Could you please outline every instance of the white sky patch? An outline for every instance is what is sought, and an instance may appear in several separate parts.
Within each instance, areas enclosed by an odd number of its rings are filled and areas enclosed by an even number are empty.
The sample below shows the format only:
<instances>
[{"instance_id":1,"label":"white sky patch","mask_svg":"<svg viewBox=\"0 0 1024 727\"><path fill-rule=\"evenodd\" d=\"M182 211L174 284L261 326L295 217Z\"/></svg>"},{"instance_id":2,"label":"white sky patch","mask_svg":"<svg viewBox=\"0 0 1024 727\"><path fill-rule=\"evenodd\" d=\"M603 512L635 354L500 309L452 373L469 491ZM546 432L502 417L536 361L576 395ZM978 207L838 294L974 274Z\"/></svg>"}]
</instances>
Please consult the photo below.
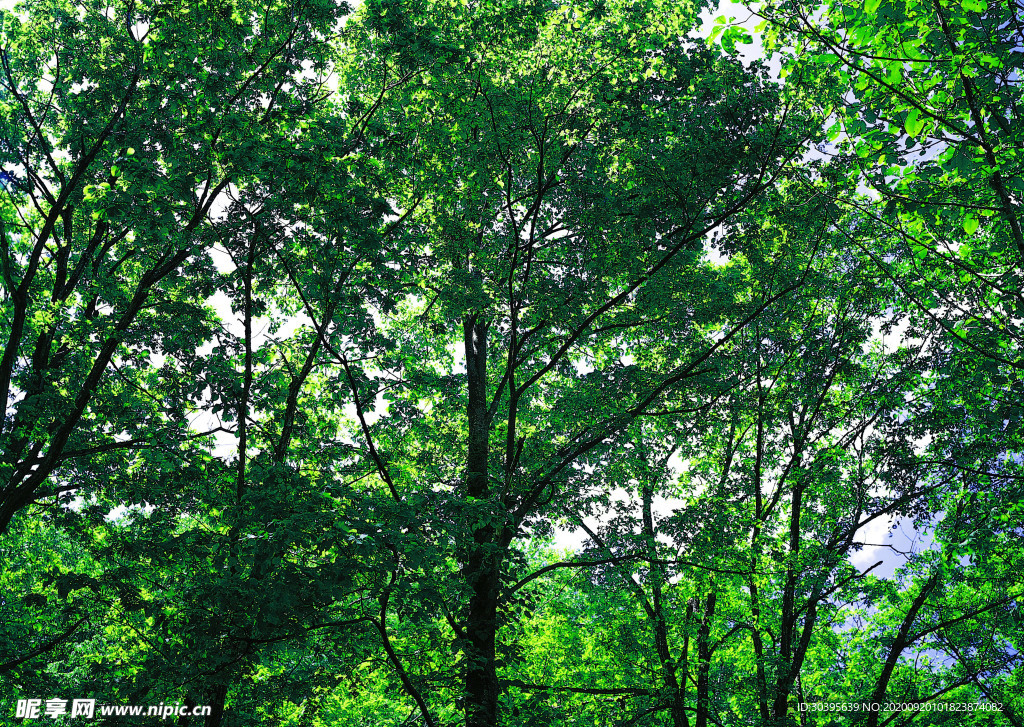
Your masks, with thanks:
<instances>
[{"instance_id":1,"label":"white sky patch","mask_svg":"<svg viewBox=\"0 0 1024 727\"><path fill-rule=\"evenodd\" d=\"M105 519L110 522L115 522L124 519L129 513L134 511L146 513L151 513L157 508L152 505L144 505L134 504L126 505L122 504L117 506L108 512Z\"/></svg>"},{"instance_id":2,"label":"white sky patch","mask_svg":"<svg viewBox=\"0 0 1024 727\"><path fill-rule=\"evenodd\" d=\"M760 18L743 5L727 0L721 0L716 7L706 9L699 14L701 25L688 34L690 38L708 38L716 25L720 24L716 19L724 16L728 24L743 28L752 38L752 43L736 45L737 57L746 66L757 60L766 60L770 76L773 80L780 81L781 64L778 58L766 59L761 34L754 31L755 27L761 22ZM721 45L720 34L715 43Z\"/></svg>"},{"instance_id":3,"label":"white sky patch","mask_svg":"<svg viewBox=\"0 0 1024 727\"><path fill-rule=\"evenodd\" d=\"M559 550L577 553L582 550L585 543L589 540L589 536L580 528L572 529L556 528L554 538L554 546ZM599 529L601 524L596 518L585 518L584 521L588 527L595 531Z\"/></svg>"},{"instance_id":4,"label":"white sky patch","mask_svg":"<svg viewBox=\"0 0 1024 727\"><path fill-rule=\"evenodd\" d=\"M881 578L892 579L897 570L906 564L912 555L937 548L934 538L927 528L917 530L910 521L880 518L859 530L854 539L865 544L865 548L851 556L850 562L853 566L863 571L880 560L883 564L871 571L871 575Z\"/></svg>"},{"instance_id":5,"label":"white sky patch","mask_svg":"<svg viewBox=\"0 0 1024 727\"><path fill-rule=\"evenodd\" d=\"M852 565L862 571L879 561L884 564L872 571L872 575L879 577L890 577L895 569L900 564L898 555L891 550L888 545L898 548L906 543L902 542L898 544L890 542L893 523L889 518L878 518L857 531L854 538L857 542L866 543L865 547L851 556L850 561Z\"/></svg>"},{"instance_id":6,"label":"white sky patch","mask_svg":"<svg viewBox=\"0 0 1024 727\"><path fill-rule=\"evenodd\" d=\"M385 396L385 392L379 391L376 396L372 406L367 406L367 402L361 402L363 409L363 415L367 425L371 426L377 422L381 417L386 417L389 413L389 401ZM357 410L354 403L348 403L343 409L345 416L349 418L354 422L358 422ZM362 435L360 432L357 437L361 442Z\"/></svg>"},{"instance_id":7,"label":"white sky patch","mask_svg":"<svg viewBox=\"0 0 1024 727\"><path fill-rule=\"evenodd\" d=\"M905 335L910 323L910 319L906 318L894 325L892 330L889 334L885 334L882 329L884 322L883 320L876 320L872 321L872 335L870 340L879 342L884 353L889 354L893 353L899 349L902 344L909 343L913 343L913 341L907 339Z\"/></svg>"},{"instance_id":8,"label":"white sky patch","mask_svg":"<svg viewBox=\"0 0 1024 727\"><path fill-rule=\"evenodd\" d=\"M722 242L721 228L719 227L705 235L704 242L704 251L707 259L713 264L719 266L725 265L729 262L730 257L724 254L718 245ZM713 234L715 231L719 231L719 236L714 238Z\"/></svg>"}]
</instances>

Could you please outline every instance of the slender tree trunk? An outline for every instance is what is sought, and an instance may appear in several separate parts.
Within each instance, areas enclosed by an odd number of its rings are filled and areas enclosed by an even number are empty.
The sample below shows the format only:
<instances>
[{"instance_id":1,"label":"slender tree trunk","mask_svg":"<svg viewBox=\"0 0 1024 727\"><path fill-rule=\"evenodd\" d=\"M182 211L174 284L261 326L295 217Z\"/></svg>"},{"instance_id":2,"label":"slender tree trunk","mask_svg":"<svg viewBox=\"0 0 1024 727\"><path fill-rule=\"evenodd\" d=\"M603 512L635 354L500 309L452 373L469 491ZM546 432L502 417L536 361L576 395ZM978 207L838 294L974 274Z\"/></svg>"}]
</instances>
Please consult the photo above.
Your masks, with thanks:
<instances>
[{"instance_id":1,"label":"slender tree trunk","mask_svg":"<svg viewBox=\"0 0 1024 727\"><path fill-rule=\"evenodd\" d=\"M694 603L693 599L688 599L686 608L684 624L684 638L681 658L680 691L680 697L685 709L687 686L688 688L689 672L690 629L692 621L694 609Z\"/></svg>"},{"instance_id":2,"label":"slender tree trunk","mask_svg":"<svg viewBox=\"0 0 1024 727\"><path fill-rule=\"evenodd\" d=\"M791 504L790 525L789 561L786 570L786 581L783 594L782 613L780 629L780 649L781 661L777 677L773 713L773 717L776 723L783 724L789 705L789 700L795 677L793 672L794 656L794 643L797 630L796 590L797 584L797 573L795 561L798 555L800 546L799 531L802 502L803 486L797 482L794 487ZM810 627L805 623L805 629Z\"/></svg>"},{"instance_id":3,"label":"slender tree trunk","mask_svg":"<svg viewBox=\"0 0 1024 727\"><path fill-rule=\"evenodd\" d=\"M756 450L754 466L755 522L751 537L751 573L748 581L751 603L751 610L753 623L752 638L755 655L759 713L763 724L769 724L770 716L769 699L765 663L764 645L761 633L761 609L760 596L755 574L758 569L761 551L760 537L761 525L765 517L762 490L762 475L764 456L765 392L762 385L761 362L761 346L762 336L758 324L755 336L757 343L757 417Z\"/></svg>"},{"instance_id":4,"label":"slender tree trunk","mask_svg":"<svg viewBox=\"0 0 1024 727\"><path fill-rule=\"evenodd\" d=\"M655 541L652 507L653 490L649 482L643 488L643 515L644 527L650 561L652 588L652 605L654 613L654 626L656 647L662 666L662 673L665 686L672 696L671 714L673 727L689 727L683 694L680 688L675 665L669 642L667 625L664 613L662 585L665 580L664 566L655 564L657 555Z\"/></svg>"},{"instance_id":5,"label":"slender tree trunk","mask_svg":"<svg viewBox=\"0 0 1024 727\"><path fill-rule=\"evenodd\" d=\"M684 697L678 681L675 665L669 646L666 621L663 613L661 587L656 585L654 589L653 603L656 615L655 626L655 634L657 649L663 668L663 677L665 685L672 695L671 715L673 727L689 727L689 723L685 708Z\"/></svg>"},{"instance_id":6,"label":"slender tree trunk","mask_svg":"<svg viewBox=\"0 0 1024 727\"><path fill-rule=\"evenodd\" d=\"M467 667L465 689L467 727L496 727L499 687L495 662L500 559L494 525L490 520L473 524L473 537L467 550L463 572L471 591L467 621ZM479 501L487 500L489 494L488 471L488 431L486 386L487 324L474 315L464 321L465 354L468 378L468 409L467 496Z\"/></svg>"},{"instance_id":7,"label":"slender tree trunk","mask_svg":"<svg viewBox=\"0 0 1024 727\"><path fill-rule=\"evenodd\" d=\"M890 678L904 649L913 642L910 632L920 610L939 581L941 571L937 569L923 585L919 593L915 598L901 624L876 683L872 697L872 701L878 703L884 702ZM867 727L878 727L880 715L878 712L869 712L867 719Z\"/></svg>"},{"instance_id":8,"label":"slender tree trunk","mask_svg":"<svg viewBox=\"0 0 1024 727\"><path fill-rule=\"evenodd\" d=\"M758 693L758 701L759 713L764 724L768 724L770 719L770 712L768 704L768 697L767 682L765 670L765 658L763 641L760 630L761 614L759 592L754 576L751 574L748 584L751 596L751 609L753 620L752 638L755 655L756 674Z\"/></svg>"},{"instance_id":9,"label":"slender tree trunk","mask_svg":"<svg viewBox=\"0 0 1024 727\"><path fill-rule=\"evenodd\" d=\"M712 589L707 598L703 618L698 634L698 667L697 690L697 711L695 723L696 727L707 727L710 715L710 667L711 655L710 632L716 606L716 593Z\"/></svg>"},{"instance_id":10,"label":"slender tree trunk","mask_svg":"<svg viewBox=\"0 0 1024 727\"><path fill-rule=\"evenodd\" d=\"M247 447L249 406L253 375L252 360L252 280L256 249L256 232L251 238L244 271L243 283L244 297L243 323L244 327L244 368L242 389L236 405L236 413L238 425L237 463L235 474L235 502L237 508L241 508L247 488ZM205 718L204 727L221 727L228 688L228 683L214 685L208 696L211 712ZM238 560L241 536L238 521L229 530L229 545L232 558ZM231 565L230 572L233 578L241 576L239 566Z\"/></svg>"}]
</instances>

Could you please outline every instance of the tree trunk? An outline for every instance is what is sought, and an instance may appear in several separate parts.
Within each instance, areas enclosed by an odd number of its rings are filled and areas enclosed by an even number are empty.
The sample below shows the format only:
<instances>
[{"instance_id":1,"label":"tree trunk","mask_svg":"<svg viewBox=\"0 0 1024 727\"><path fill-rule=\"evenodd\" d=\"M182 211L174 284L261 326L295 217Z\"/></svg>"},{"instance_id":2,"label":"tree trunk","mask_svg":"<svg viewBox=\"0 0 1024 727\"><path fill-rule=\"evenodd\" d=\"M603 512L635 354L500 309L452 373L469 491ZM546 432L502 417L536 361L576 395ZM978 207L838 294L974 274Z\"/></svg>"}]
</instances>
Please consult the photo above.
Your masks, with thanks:
<instances>
[{"instance_id":1,"label":"tree trunk","mask_svg":"<svg viewBox=\"0 0 1024 727\"><path fill-rule=\"evenodd\" d=\"M689 727L689 723L685 708L684 696L679 684L668 640L667 624L664 618L660 586L655 586L653 602L657 617L655 623L655 635L658 654L662 662L664 683L671 695L671 715L673 727Z\"/></svg>"},{"instance_id":2,"label":"tree trunk","mask_svg":"<svg viewBox=\"0 0 1024 727\"><path fill-rule=\"evenodd\" d=\"M210 702L211 710L210 714L206 716L204 727L220 727L223 718L228 688L227 684L219 684L212 689Z\"/></svg>"},{"instance_id":3,"label":"tree trunk","mask_svg":"<svg viewBox=\"0 0 1024 727\"><path fill-rule=\"evenodd\" d=\"M797 482L794 486L791 502L789 556L786 569L786 582L784 587L779 641L781 661L778 671L773 709L773 718L777 724L784 724L790 705L789 701L795 678L794 642L797 630L798 613L796 607L797 573L795 560L798 556L800 547L800 520L803 485ZM799 456L795 462L799 466ZM805 622L805 629L810 627Z\"/></svg>"},{"instance_id":4,"label":"tree trunk","mask_svg":"<svg viewBox=\"0 0 1024 727\"><path fill-rule=\"evenodd\" d=\"M712 589L707 598L703 619L698 634L698 668L697 691L697 710L695 722L696 727L707 727L710 715L710 671L711 653L710 632L716 605L716 592Z\"/></svg>"},{"instance_id":5,"label":"tree trunk","mask_svg":"<svg viewBox=\"0 0 1024 727\"><path fill-rule=\"evenodd\" d=\"M910 632L918 613L939 581L941 572L938 568L923 585L904 618L887 656L872 696L872 702L881 703L885 701L889 680L904 649L912 643L914 639L910 638ZM867 727L878 727L880 714L872 711L867 716Z\"/></svg>"},{"instance_id":6,"label":"tree trunk","mask_svg":"<svg viewBox=\"0 0 1024 727\"><path fill-rule=\"evenodd\" d=\"M656 648L661 662L664 685L671 696L671 715L673 727L690 727L686 713L684 695L680 687L669 642L667 622L664 615L662 585L666 581L664 565L656 564L657 558L652 507L653 493L652 485L648 482L643 487L643 515L644 529L650 562L650 578L652 582L652 602Z\"/></svg>"},{"instance_id":7,"label":"tree trunk","mask_svg":"<svg viewBox=\"0 0 1024 727\"><path fill-rule=\"evenodd\" d=\"M753 618L752 640L754 649L758 695L758 701L759 713L763 724L769 724L770 714L768 703L768 697L767 680L765 670L765 657L763 640L760 632L761 624L761 613L759 591L755 578L752 574L748 582L751 600L751 611Z\"/></svg>"},{"instance_id":8,"label":"tree trunk","mask_svg":"<svg viewBox=\"0 0 1024 727\"><path fill-rule=\"evenodd\" d=\"M471 592L466 628L467 643L467 669L465 681L465 707L467 727L496 727L499 689L495 660L500 559L495 541L495 527L489 518L471 525L473 537L467 548L463 572ZM488 431L486 386L487 324L474 315L464 321L465 354L468 378L468 399L467 496L477 501L485 501L489 494L488 471Z\"/></svg>"}]
</instances>

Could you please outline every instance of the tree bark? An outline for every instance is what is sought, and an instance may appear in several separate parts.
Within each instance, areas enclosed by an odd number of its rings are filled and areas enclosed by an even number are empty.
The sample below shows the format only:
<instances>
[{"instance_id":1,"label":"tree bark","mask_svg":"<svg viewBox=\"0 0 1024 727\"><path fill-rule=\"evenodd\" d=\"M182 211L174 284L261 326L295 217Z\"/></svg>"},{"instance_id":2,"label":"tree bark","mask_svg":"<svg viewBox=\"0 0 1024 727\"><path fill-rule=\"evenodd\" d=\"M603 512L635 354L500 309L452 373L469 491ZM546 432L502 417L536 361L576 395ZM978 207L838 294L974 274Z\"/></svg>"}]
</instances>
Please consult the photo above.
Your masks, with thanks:
<instances>
[{"instance_id":1,"label":"tree bark","mask_svg":"<svg viewBox=\"0 0 1024 727\"><path fill-rule=\"evenodd\" d=\"M798 576L796 561L800 548L800 519L802 503L803 485L796 482L793 490L790 513L789 559L786 568L786 579L783 595L779 645L781 660L777 676L773 712L773 718L777 724L783 724L788 710L791 691L795 679L794 666L794 642L796 637L798 614L796 606L796 595ZM799 467L800 460L798 455L793 462ZM811 627L805 623L805 629Z\"/></svg>"},{"instance_id":2,"label":"tree bark","mask_svg":"<svg viewBox=\"0 0 1024 727\"><path fill-rule=\"evenodd\" d=\"M702 621L698 634L698 667L697 690L697 710L695 722L696 727L707 727L710 715L710 665L712 648L710 642L710 632L716 606L716 592L712 589L707 598Z\"/></svg>"},{"instance_id":3,"label":"tree bark","mask_svg":"<svg viewBox=\"0 0 1024 727\"><path fill-rule=\"evenodd\" d=\"M212 689L210 702L211 710L210 714L206 716L204 727L220 727L223 717L228 689L228 684L218 684Z\"/></svg>"},{"instance_id":4,"label":"tree bark","mask_svg":"<svg viewBox=\"0 0 1024 727\"><path fill-rule=\"evenodd\" d=\"M500 560L495 539L495 527L488 517L471 525L472 537L466 552L463 574L470 589L470 599L466 627L467 643L466 647L467 669L465 680L465 710L467 727L496 727L498 715L497 711L500 686L497 677L495 659ZM485 501L489 495L488 471L488 418L486 388L487 324L475 314L466 318L463 324L468 385L468 433L466 485L468 497L475 501Z\"/></svg>"},{"instance_id":5,"label":"tree bark","mask_svg":"<svg viewBox=\"0 0 1024 727\"><path fill-rule=\"evenodd\" d=\"M761 624L761 614L759 590L753 574L749 578L748 582L751 598L751 609L753 620L752 638L755 656L756 674L758 693L758 706L761 719L764 724L769 724L770 714L768 703L768 697L767 680L765 670L765 656L763 640L760 632Z\"/></svg>"},{"instance_id":6,"label":"tree bark","mask_svg":"<svg viewBox=\"0 0 1024 727\"><path fill-rule=\"evenodd\" d=\"M661 662L664 685L671 696L671 715L673 727L690 727L685 708L684 696L680 687L675 665L669 642L667 622L664 613L662 584L666 581L664 565L656 564L657 558L652 507L653 489L650 483L645 483L643 490L643 516L644 528L650 561L652 588L652 604L654 615L654 625L656 648Z\"/></svg>"}]
</instances>

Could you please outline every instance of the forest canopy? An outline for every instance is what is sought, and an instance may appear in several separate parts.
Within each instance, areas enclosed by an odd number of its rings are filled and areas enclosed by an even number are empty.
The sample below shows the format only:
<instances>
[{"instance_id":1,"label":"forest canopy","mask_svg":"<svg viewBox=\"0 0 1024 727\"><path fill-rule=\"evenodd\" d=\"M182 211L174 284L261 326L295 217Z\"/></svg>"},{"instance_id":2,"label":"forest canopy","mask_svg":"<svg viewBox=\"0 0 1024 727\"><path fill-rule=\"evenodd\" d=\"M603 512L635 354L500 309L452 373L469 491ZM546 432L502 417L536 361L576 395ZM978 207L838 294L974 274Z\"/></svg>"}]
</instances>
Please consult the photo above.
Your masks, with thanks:
<instances>
[{"instance_id":1,"label":"forest canopy","mask_svg":"<svg viewBox=\"0 0 1024 727\"><path fill-rule=\"evenodd\" d=\"M729 4L662 0L365 0L355 8L337 0L24 0L0 15L0 723L133 724L148 718L112 707L173 705L176 726L670 727L956 725L1024 727L1024 232L1024 6L1017 0L887 0ZM94 700L95 714L73 711L73 700Z\"/></svg>"}]
</instances>

